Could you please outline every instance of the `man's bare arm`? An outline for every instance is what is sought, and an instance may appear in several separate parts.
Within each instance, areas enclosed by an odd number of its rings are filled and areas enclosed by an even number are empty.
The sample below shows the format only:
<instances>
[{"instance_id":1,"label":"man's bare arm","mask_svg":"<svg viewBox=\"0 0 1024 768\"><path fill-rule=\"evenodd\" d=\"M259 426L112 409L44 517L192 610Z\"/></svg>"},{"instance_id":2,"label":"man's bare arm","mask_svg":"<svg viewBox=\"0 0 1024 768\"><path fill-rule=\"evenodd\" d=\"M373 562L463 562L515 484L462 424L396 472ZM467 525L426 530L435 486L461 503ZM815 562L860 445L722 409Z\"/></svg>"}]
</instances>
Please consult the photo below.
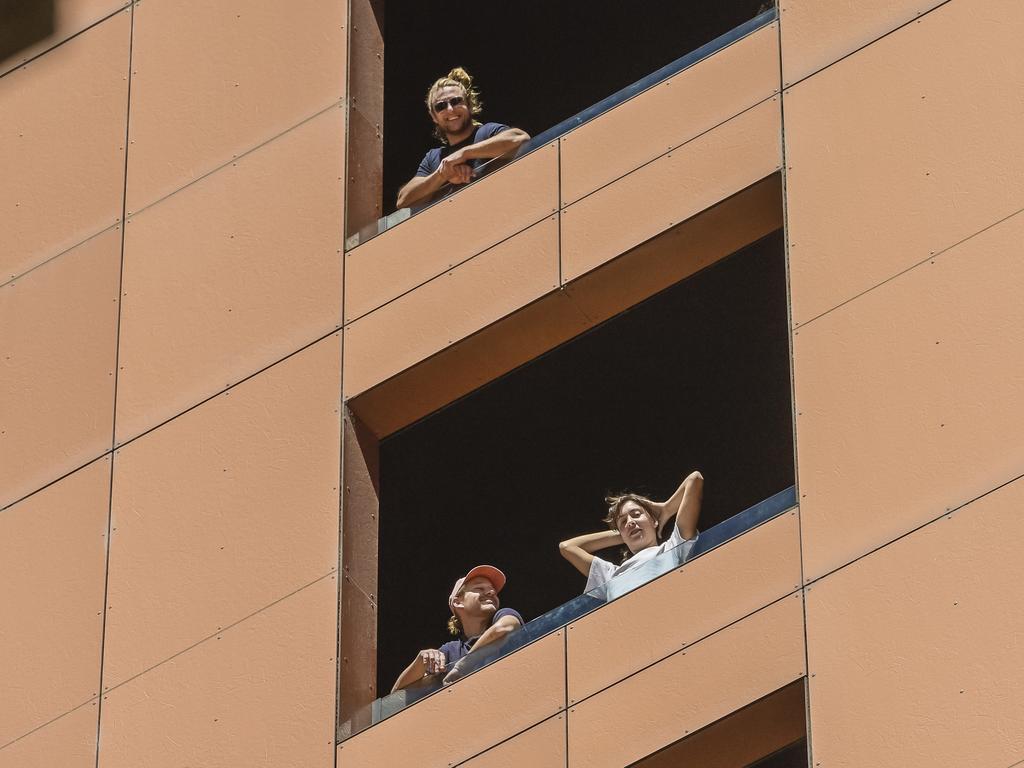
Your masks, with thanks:
<instances>
[{"instance_id":1,"label":"man's bare arm","mask_svg":"<svg viewBox=\"0 0 1024 768\"><path fill-rule=\"evenodd\" d=\"M440 168L426 176L416 176L401 188L398 194L396 204L398 209L409 207L429 198L448 182L440 172Z\"/></svg>"},{"instance_id":2,"label":"man's bare arm","mask_svg":"<svg viewBox=\"0 0 1024 768\"><path fill-rule=\"evenodd\" d=\"M438 169L426 176L416 176L399 190L396 203L397 209L409 207L428 199L446 184L459 185L469 183L472 179L472 169L468 163L475 159L489 159L503 155L518 148L531 137L525 132L516 128L509 128L488 139L465 147L442 159Z\"/></svg>"},{"instance_id":3,"label":"man's bare arm","mask_svg":"<svg viewBox=\"0 0 1024 768\"><path fill-rule=\"evenodd\" d=\"M449 684L461 678L468 659L472 659L475 652L484 647L503 639L523 625L515 616L505 615L500 618L483 633L474 644L468 654L454 664L443 679L443 684Z\"/></svg>"},{"instance_id":4,"label":"man's bare arm","mask_svg":"<svg viewBox=\"0 0 1024 768\"><path fill-rule=\"evenodd\" d=\"M523 144L530 139L530 135L518 128L509 128L485 140L465 147L452 153L442 160L441 165L442 169L445 165L453 166L467 163L470 160L495 158L517 149Z\"/></svg>"},{"instance_id":5,"label":"man's bare arm","mask_svg":"<svg viewBox=\"0 0 1024 768\"><path fill-rule=\"evenodd\" d=\"M445 668L445 661L443 653L435 649L424 649L418 653L414 659L399 676L392 688L392 693L406 687L419 680L426 675L440 673Z\"/></svg>"}]
</instances>

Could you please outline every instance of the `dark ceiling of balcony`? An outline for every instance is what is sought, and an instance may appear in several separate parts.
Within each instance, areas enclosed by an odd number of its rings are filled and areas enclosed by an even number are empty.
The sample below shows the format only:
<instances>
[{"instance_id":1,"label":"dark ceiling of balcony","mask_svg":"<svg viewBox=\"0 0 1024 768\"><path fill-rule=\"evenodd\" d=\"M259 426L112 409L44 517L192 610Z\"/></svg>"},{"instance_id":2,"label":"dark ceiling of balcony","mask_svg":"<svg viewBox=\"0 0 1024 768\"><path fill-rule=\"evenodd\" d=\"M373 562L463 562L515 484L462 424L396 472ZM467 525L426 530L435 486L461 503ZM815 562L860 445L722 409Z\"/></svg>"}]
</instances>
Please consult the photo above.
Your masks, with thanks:
<instances>
[{"instance_id":1,"label":"dark ceiling of balcony","mask_svg":"<svg viewBox=\"0 0 1024 768\"><path fill-rule=\"evenodd\" d=\"M379 571L379 690L386 691L417 650L446 642L447 597L454 579L478 563L494 563L510 575L502 603L518 608L529 620L582 592L585 581L558 553L559 540L602 528L604 493L631 489L665 499L691 469L701 469L707 481L700 525L703 530L794 483L794 471L785 270L781 232L774 234L683 281L382 442Z\"/></svg>"},{"instance_id":2,"label":"dark ceiling of balcony","mask_svg":"<svg viewBox=\"0 0 1024 768\"><path fill-rule=\"evenodd\" d=\"M418 0L384 0L385 77L384 136L384 209L392 211L398 188L413 175L425 151L436 144L424 103L427 87L454 66L462 66L477 78L485 106L482 120L508 123L535 135L754 17L765 0L723 0L714 3L689 0L651 0L635 3L562 0L546 3L439 5Z\"/></svg>"}]
</instances>

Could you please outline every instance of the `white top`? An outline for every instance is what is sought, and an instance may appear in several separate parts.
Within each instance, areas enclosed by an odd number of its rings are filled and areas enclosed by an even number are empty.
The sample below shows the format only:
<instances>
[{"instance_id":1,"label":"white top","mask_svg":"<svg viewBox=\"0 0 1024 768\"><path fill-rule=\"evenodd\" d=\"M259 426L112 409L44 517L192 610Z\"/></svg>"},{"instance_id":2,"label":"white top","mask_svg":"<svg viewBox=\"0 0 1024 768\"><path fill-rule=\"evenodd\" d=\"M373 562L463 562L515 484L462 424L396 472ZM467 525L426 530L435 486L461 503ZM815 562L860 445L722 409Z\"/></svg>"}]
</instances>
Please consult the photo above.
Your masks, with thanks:
<instances>
[{"instance_id":1,"label":"white top","mask_svg":"<svg viewBox=\"0 0 1024 768\"><path fill-rule=\"evenodd\" d=\"M594 595L609 601L638 587L655 577L680 565L688 559L699 534L691 539L683 539L677 526L673 521L671 534L668 539L659 545L646 548L636 553L617 566L606 560L595 556L591 564L585 592L589 593L604 586L602 591L595 592Z\"/></svg>"}]
</instances>

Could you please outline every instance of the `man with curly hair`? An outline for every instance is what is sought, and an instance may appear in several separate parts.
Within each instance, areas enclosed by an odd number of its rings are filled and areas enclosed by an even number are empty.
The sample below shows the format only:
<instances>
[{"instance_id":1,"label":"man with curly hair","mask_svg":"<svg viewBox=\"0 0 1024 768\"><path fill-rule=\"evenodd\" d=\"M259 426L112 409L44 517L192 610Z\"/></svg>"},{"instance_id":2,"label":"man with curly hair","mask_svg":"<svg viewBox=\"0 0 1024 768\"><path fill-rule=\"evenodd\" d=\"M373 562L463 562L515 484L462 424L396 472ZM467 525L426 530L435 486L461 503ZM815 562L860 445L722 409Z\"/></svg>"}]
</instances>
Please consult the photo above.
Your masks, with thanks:
<instances>
[{"instance_id":1,"label":"man with curly hair","mask_svg":"<svg viewBox=\"0 0 1024 768\"><path fill-rule=\"evenodd\" d=\"M434 125L434 136L443 143L425 154L414 177L400 189L397 199L397 208L421 207L448 194L459 186L470 183L482 162L515 151L530 138L526 132L501 123L482 123L474 118L483 111L479 93L474 87L472 77L463 69L458 67L434 82L428 91L426 101L428 113Z\"/></svg>"}]
</instances>

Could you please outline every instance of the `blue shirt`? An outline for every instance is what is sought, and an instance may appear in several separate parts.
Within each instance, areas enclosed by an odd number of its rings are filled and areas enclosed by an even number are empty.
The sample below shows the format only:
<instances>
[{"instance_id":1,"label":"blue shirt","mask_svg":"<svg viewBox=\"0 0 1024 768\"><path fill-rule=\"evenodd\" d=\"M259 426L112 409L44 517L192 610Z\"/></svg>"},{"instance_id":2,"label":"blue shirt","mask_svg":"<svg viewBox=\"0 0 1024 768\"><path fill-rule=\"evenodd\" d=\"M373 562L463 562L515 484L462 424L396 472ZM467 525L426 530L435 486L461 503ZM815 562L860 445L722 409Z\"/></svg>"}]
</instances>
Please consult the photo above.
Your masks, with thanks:
<instances>
[{"instance_id":1,"label":"blue shirt","mask_svg":"<svg viewBox=\"0 0 1024 768\"><path fill-rule=\"evenodd\" d=\"M439 650L445 655L446 665L450 665L468 654L480 635L469 638L462 637L458 639L450 641L442 645ZM492 616L491 625L504 616L512 616L518 620L521 625L525 623L522 617L516 610L509 608L501 608Z\"/></svg>"},{"instance_id":2,"label":"blue shirt","mask_svg":"<svg viewBox=\"0 0 1024 768\"><path fill-rule=\"evenodd\" d=\"M470 145L481 142L509 129L509 126L499 123L486 123L477 127L474 133L461 142L454 145L448 145L432 149L427 152L421 162L415 175L419 177L427 176L436 171L440 164L442 159L456 151ZM489 159L474 159L469 162L474 169L488 160Z\"/></svg>"}]
</instances>

